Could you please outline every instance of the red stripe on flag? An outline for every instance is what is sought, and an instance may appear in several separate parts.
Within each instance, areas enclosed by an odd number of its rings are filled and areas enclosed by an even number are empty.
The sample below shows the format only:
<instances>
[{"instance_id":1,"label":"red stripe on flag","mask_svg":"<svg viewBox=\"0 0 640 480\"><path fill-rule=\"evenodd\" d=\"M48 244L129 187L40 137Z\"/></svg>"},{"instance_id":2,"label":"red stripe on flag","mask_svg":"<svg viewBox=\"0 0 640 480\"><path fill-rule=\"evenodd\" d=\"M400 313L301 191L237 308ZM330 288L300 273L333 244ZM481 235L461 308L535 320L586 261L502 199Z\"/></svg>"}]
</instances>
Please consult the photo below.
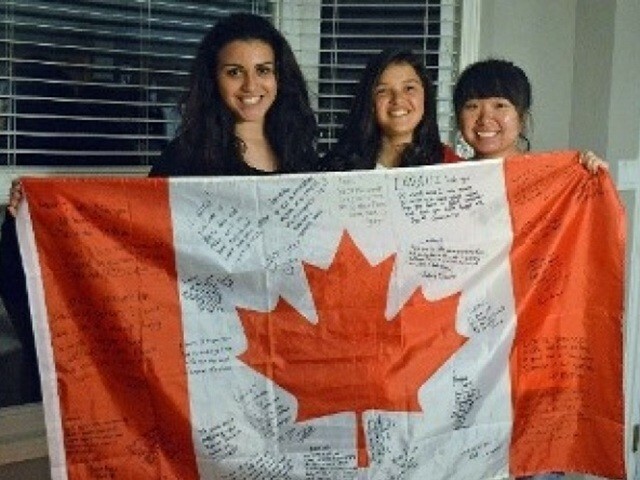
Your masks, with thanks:
<instances>
[{"instance_id":1,"label":"red stripe on flag","mask_svg":"<svg viewBox=\"0 0 640 480\"><path fill-rule=\"evenodd\" d=\"M518 322L510 366L513 392L514 422L510 458L510 470L513 475L556 470L583 472L614 478L624 478L623 442L622 364L622 334L624 235L623 213L613 183L602 173L592 177L578 162L574 151L554 154L518 157L505 161L505 173L514 233L511 261Z\"/></svg>"},{"instance_id":2,"label":"red stripe on flag","mask_svg":"<svg viewBox=\"0 0 640 480\"><path fill-rule=\"evenodd\" d=\"M67 468L71 479L119 478L198 479L191 433L186 369L182 345L182 328L176 277L168 187L166 180L119 179L89 180L75 179L57 180L52 192L52 180L24 179L23 184L30 205L43 282L56 371Z\"/></svg>"}]
</instances>

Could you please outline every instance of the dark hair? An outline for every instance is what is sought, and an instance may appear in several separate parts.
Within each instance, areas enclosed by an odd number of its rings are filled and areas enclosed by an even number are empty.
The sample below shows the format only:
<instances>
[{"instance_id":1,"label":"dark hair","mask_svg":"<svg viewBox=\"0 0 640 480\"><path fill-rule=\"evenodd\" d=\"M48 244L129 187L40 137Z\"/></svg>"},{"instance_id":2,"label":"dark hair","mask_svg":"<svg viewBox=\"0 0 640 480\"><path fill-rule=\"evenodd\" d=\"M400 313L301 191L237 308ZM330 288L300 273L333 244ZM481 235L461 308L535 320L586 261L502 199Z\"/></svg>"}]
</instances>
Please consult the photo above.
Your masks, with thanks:
<instances>
[{"instance_id":1,"label":"dark hair","mask_svg":"<svg viewBox=\"0 0 640 480\"><path fill-rule=\"evenodd\" d=\"M459 77L454 88L453 99L456 118L459 124L461 112L466 102L472 99L480 99L494 97L506 98L514 105L523 123L526 124L526 118L530 111L532 100L532 92L531 85L527 76L523 70L510 61L495 59L489 59L474 63L465 68ZM529 142L525 135L521 134L528 147Z\"/></svg>"},{"instance_id":2,"label":"dark hair","mask_svg":"<svg viewBox=\"0 0 640 480\"><path fill-rule=\"evenodd\" d=\"M310 104L305 80L289 44L281 33L266 19L257 15L237 12L217 22L202 39L192 66L189 88L180 102L182 122L179 132L179 139L181 147L190 160L198 163L196 170L207 172L224 172L230 168L222 163L243 161L234 132L235 118L221 99L215 78L216 66L221 49L233 41L259 40L271 46L275 57L275 71L278 84L278 91L275 101L265 116L265 134L279 161L278 170L284 172L313 171L318 168L316 150L317 122Z\"/></svg>"},{"instance_id":3,"label":"dark hair","mask_svg":"<svg viewBox=\"0 0 640 480\"><path fill-rule=\"evenodd\" d=\"M436 97L434 88L423 64L415 54L408 50L400 49L387 49L374 56L368 63L362 75L345 122L335 145L327 155L327 161L332 169L368 169L375 168L377 156L381 143L381 132L375 118L373 92L384 70L392 64L408 64L414 69L421 81L425 94L424 115L414 130L412 143L406 146L402 153L400 166L411 166L442 163L443 157L443 150L436 118Z\"/></svg>"}]
</instances>

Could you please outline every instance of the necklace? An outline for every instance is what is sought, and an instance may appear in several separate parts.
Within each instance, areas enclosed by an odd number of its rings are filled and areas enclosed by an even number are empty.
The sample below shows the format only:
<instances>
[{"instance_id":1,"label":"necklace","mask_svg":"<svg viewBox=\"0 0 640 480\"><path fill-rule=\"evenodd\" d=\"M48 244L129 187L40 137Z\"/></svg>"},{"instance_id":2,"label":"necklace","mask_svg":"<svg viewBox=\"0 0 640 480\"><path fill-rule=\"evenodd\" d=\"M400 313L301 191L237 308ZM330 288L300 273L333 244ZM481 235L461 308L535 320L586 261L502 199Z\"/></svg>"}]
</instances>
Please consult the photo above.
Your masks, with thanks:
<instances>
[{"instance_id":1,"label":"necklace","mask_svg":"<svg viewBox=\"0 0 640 480\"><path fill-rule=\"evenodd\" d=\"M264 161L257 161L249 155L247 154L249 150L249 145L242 138L235 136L234 143L240 156L245 164L257 170L269 172L277 171L277 162L268 144L263 156L260 156L260 160L264 158Z\"/></svg>"}]
</instances>

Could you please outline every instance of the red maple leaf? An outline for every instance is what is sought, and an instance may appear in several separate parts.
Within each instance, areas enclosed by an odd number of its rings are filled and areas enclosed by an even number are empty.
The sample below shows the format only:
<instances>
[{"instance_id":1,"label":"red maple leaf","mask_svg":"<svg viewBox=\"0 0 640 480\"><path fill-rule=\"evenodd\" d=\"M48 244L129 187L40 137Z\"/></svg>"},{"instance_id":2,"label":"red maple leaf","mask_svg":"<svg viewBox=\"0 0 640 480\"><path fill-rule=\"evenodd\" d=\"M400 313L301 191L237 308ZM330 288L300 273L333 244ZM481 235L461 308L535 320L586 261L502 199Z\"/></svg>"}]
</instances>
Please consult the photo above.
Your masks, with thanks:
<instances>
[{"instance_id":1,"label":"red maple leaf","mask_svg":"<svg viewBox=\"0 0 640 480\"><path fill-rule=\"evenodd\" d=\"M417 391L437 369L465 343L466 338L457 334L454 325L460 292L435 302L429 302L418 288L391 322L384 317L391 273L395 259L394 254L375 266L370 265L348 234L344 233L332 264L325 270L303 262L304 269L311 289L318 316L318 324L312 324L281 297L273 311L265 312L237 308L245 332L249 348L237 358L297 397L298 403L297 422L342 412L356 412L357 423L358 467L369 465L361 413L370 410L421 412Z\"/></svg>"}]
</instances>

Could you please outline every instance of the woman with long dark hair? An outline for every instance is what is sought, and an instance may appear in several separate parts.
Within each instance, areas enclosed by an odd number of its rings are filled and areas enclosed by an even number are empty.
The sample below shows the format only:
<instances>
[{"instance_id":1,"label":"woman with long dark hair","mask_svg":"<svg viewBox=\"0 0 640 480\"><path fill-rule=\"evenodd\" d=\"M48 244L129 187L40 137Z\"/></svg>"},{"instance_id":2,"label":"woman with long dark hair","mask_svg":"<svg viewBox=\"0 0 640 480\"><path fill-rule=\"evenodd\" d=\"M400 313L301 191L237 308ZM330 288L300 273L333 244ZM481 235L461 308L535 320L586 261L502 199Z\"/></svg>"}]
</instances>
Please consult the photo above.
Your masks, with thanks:
<instances>
[{"instance_id":1,"label":"woman with long dark hair","mask_svg":"<svg viewBox=\"0 0 640 480\"><path fill-rule=\"evenodd\" d=\"M372 58L367 65L359 82L349 113L336 143L326 157L330 168L338 170L369 169L380 167L388 167L428 165L459 160L454 151L441 143L436 116L436 97L435 90L423 64L417 56L409 50L399 49L387 49Z\"/></svg>"},{"instance_id":2,"label":"woman with long dark hair","mask_svg":"<svg viewBox=\"0 0 640 480\"><path fill-rule=\"evenodd\" d=\"M286 39L268 20L257 15L241 13L231 15L215 24L204 37L199 46L192 67L189 87L180 103L182 121L177 136L168 146L150 171L152 176L220 175L258 174L264 172L297 172L318 170L318 162L316 153L317 123L309 102L308 92L302 72Z\"/></svg>"}]
</instances>

